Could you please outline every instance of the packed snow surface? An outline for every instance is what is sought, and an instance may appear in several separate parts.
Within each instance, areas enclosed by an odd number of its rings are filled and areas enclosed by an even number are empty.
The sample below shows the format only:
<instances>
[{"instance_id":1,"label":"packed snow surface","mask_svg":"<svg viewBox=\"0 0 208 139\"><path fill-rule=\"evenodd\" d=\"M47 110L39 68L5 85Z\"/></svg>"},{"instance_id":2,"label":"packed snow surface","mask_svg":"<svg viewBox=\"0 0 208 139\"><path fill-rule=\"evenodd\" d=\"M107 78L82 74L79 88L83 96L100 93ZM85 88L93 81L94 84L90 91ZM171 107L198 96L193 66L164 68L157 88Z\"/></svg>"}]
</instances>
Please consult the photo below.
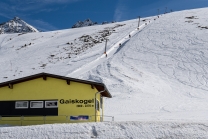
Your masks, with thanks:
<instances>
[{"instance_id":1,"label":"packed snow surface","mask_svg":"<svg viewBox=\"0 0 208 139\"><path fill-rule=\"evenodd\" d=\"M137 29L138 23L138 19L110 24L49 32L42 32L23 34L7 34L0 35L0 82L4 82L9 80L27 76L36 73L45 72L77 78L105 83L113 98L109 99L105 99L105 105L104 109L105 115L115 116L115 121L189 121L185 124L176 124L184 129L189 128L187 132L183 130L174 129L170 126L175 122L165 123L155 123L135 122L137 129L132 122L124 122L124 127L130 128L135 134L134 138L139 134L141 138L160 138L177 137L183 137L183 134L194 138L197 137L207 138L206 129L207 124L200 124L200 122L208 120L208 36L208 8L169 13L158 17L150 17L141 19L140 27ZM119 123L92 123L96 128L97 134L97 128L104 129L99 132L113 135L117 136L117 127L122 138L132 138L126 133L131 131L126 128L120 129ZM151 128L151 124L155 129L151 129L152 134L143 133L138 134L146 128ZM60 128L68 125L47 125L48 129L55 127ZM78 131L73 129L74 124L68 127L75 136ZM106 38L108 39L107 44L106 54L104 54ZM115 126L114 132L110 132L110 126ZM37 127L39 128L31 127L29 129L39 130L42 126ZM0 128L0 132L4 132L7 128ZM92 128L93 126L86 124L86 128ZM86 134L91 134L92 129L89 129ZM81 139L81 133L85 134L85 131L79 131ZM196 121L195 125L191 121ZM107 129L106 124L110 124ZM27 129L23 127L22 131ZM57 134L54 133L54 139ZM12 130L11 126L8 130ZM84 124L79 126L84 127Z\"/></svg>"},{"instance_id":2,"label":"packed snow surface","mask_svg":"<svg viewBox=\"0 0 208 139\"><path fill-rule=\"evenodd\" d=\"M208 127L208 123L197 123L189 122L191 123L181 122L146 122L112 122L92 123L70 124L64 124L42 125L36 126L14 127L0 127L0 138L3 139L15 138L22 139L88 139L92 138L101 139L168 139L172 138L179 139L203 139L208 138L208 132L207 134Z\"/></svg>"}]
</instances>

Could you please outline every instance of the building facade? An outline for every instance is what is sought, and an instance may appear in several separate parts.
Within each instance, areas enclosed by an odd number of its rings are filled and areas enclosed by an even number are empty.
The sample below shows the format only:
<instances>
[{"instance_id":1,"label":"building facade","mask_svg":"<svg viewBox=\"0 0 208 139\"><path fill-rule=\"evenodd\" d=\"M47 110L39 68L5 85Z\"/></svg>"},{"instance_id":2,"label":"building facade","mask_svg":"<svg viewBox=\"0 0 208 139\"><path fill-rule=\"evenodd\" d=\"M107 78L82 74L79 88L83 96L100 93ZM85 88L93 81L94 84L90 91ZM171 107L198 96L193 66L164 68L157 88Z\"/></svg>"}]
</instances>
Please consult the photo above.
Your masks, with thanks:
<instances>
[{"instance_id":1,"label":"building facade","mask_svg":"<svg viewBox=\"0 0 208 139\"><path fill-rule=\"evenodd\" d=\"M111 98L111 95L104 84L61 76L45 73L42 73L34 75L2 83L0 83L0 124L19 125L51 124L52 123L63 123L86 122L95 122L103 120L103 97Z\"/></svg>"}]
</instances>

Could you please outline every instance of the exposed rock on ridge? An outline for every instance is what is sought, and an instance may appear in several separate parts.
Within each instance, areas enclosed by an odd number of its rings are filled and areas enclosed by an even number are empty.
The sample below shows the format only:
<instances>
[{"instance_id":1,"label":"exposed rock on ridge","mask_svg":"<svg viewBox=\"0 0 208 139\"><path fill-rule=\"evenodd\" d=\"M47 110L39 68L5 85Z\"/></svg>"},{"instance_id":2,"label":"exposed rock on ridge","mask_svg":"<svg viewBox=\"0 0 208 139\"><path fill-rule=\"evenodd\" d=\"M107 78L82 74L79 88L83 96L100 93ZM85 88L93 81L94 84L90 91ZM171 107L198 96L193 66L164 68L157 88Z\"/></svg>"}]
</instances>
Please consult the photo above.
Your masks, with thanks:
<instances>
[{"instance_id":1,"label":"exposed rock on ridge","mask_svg":"<svg viewBox=\"0 0 208 139\"><path fill-rule=\"evenodd\" d=\"M35 32L39 32L38 30L24 21L19 18L20 17L13 17L15 18L7 22L3 23L0 24L0 34L4 34L17 33L24 33Z\"/></svg>"}]
</instances>

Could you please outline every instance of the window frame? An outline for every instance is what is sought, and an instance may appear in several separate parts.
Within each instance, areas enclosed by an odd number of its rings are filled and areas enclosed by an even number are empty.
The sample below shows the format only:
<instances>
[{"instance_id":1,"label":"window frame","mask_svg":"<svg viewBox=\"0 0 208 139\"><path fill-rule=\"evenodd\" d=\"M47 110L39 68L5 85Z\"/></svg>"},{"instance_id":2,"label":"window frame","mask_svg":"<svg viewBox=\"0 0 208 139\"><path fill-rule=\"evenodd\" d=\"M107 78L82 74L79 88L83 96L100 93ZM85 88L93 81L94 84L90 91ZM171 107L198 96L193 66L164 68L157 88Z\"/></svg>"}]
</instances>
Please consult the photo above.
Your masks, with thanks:
<instances>
[{"instance_id":1,"label":"window frame","mask_svg":"<svg viewBox=\"0 0 208 139\"><path fill-rule=\"evenodd\" d=\"M29 102L27 101L15 101L15 109L28 109L29 106ZM17 107L17 103L19 102L27 102L27 106L25 107Z\"/></svg>"},{"instance_id":2,"label":"window frame","mask_svg":"<svg viewBox=\"0 0 208 139\"><path fill-rule=\"evenodd\" d=\"M45 101L45 108L58 108L58 103L58 101L56 100L47 100L49 101ZM46 103L48 102L56 102L57 104L56 106L47 106Z\"/></svg>"},{"instance_id":3,"label":"window frame","mask_svg":"<svg viewBox=\"0 0 208 139\"><path fill-rule=\"evenodd\" d=\"M44 101L30 101L30 108L33 108L31 109L36 108L43 108L44 107L43 102ZM32 105L32 102L42 102L42 107L32 107L31 103Z\"/></svg>"}]
</instances>

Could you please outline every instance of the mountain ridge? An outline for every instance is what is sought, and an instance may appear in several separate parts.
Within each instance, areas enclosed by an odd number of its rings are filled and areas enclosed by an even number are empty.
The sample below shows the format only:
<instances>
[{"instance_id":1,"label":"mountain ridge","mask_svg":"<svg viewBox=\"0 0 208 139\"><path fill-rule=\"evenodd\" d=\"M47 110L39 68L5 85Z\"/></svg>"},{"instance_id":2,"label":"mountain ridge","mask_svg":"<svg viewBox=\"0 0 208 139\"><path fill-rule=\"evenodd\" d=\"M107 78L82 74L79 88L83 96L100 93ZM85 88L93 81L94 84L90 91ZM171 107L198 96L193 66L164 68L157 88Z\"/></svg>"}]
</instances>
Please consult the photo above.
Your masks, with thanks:
<instances>
[{"instance_id":1,"label":"mountain ridge","mask_svg":"<svg viewBox=\"0 0 208 139\"><path fill-rule=\"evenodd\" d=\"M26 33L39 32L36 28L31 25L30 25L18 17L14 17L14 18L6 22L0 23L0 34L4 34L19 33Z\"/></svg>"},{"instance_id":2,"label":"mountain ridge","mask_svg":"<svg viewBox=\"0 0 208 139\"><path fill-rule=\"evenodd\" d=\"M78 21L70 28L77 28L90 26L99 25L99 23L98 22L94 22L90 19L89 18L83 21ZM115 21L109 22L105 21L101 23L102 25L111 23L115 23Z\"/></svg>"}]
</instances>

